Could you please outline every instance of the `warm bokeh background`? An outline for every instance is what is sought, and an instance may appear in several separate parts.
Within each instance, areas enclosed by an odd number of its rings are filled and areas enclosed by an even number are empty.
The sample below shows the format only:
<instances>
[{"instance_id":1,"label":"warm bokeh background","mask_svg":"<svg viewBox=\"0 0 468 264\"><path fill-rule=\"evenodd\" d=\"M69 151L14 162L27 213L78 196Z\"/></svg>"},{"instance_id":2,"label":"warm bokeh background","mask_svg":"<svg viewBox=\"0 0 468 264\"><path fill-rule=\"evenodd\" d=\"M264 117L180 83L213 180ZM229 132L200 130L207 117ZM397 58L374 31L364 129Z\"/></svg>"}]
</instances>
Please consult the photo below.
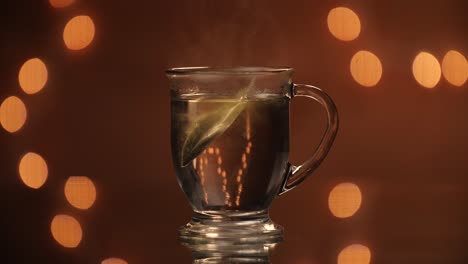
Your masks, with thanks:
<instances>
[{"instance_id":1,"label":"warm bokeh background","mask_svg":"<svg viewBox=\"0 0 468 264\"><path fill-rule=\"evenodd\" d=\"M191 263L190 253L177 243L176 228L189 220L191 211L176 182L170 159L169 130L169 89L163 72L167 67L206 65L287 65L296 68L295 81L323 87L334 99L340 111L341 127L333 149L319 170L300 187L276 200L271 209L272 218L286 228L286 239L273 254L272 263L314 264L318 263L363 264L372 263L468 263L468 219L468 121L467 57L468 53L468 3L464 0L365 1L361 0L305 1L168 1L8 0L0 3L0 102L0 131L1 153L0 179L2 263L125 263L110 257L119 258L129 263ZM324 116L317 104L298 98L292 105L292 160L297 163L310 155L324 128Z\"/></svg>"}]
</instances>

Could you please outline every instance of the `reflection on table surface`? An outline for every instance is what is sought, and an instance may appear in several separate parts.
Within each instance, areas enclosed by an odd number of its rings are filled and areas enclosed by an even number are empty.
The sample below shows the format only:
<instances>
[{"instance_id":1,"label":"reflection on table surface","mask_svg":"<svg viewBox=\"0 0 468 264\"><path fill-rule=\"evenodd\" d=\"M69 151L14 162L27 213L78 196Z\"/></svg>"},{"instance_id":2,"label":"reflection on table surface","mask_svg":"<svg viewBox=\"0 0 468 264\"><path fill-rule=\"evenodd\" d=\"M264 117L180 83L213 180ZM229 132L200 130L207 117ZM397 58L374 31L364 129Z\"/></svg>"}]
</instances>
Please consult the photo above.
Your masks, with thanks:
<instances>
[{"instance_id":1,"label":"reflection on table surface","mask_svg":"<svg viewBox=\"0 0 468 264\"><path fill-rule=\"evenodd\" d=\"M260 243L238 244L225 241L214 241L211 243L200 244L196 243L190 244L184 242L184 246L190 250L194 259L192 263L271 263L270 256L282 243L266 244ZM367 264L371 263L371 252L369 248L363 245L353 244L343 249L332 263L343 264ZM289 261L283 263L295 263L299 264L312 263L316 263L313 258L299 257L292 255L290 253L283 257Z\"/></svg>"},{"instance_id":2,"label":"reflection on table surface","mask_svg":"<svg viewBox=\"0 0 468 264\"><path fill-rule=\"evenodd\" d=\"M194 243L192 244L183 243L191 252L194 259L192 263L270 263L270 254L277 244L264 244L260 243L238 244L234 244L227 242L213 241L213 243L207 243L202 245Z\"/></svg>"}]
</instances>

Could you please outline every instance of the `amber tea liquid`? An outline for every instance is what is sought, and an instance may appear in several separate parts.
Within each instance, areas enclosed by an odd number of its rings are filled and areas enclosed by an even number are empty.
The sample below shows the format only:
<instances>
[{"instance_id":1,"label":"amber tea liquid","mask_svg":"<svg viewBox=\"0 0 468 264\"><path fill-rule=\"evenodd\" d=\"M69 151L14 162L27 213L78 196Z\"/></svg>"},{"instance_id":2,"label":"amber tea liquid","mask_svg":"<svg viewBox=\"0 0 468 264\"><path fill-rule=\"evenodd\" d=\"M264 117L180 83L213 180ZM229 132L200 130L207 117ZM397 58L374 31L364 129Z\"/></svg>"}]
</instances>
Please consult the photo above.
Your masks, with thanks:
<instances>
[{"instance_id":1,"label":"amber tea liquid","mask_svg":"<svg viewBox=\"0 0 468 264\"><path fill-rule=\"evenodd\" d=\"M259 97L244 99L198 96L173 97L171 102L172 120L172 154L178 181L193 208L197 211L237 211L235 212L265 210L278 193L284 177L289 155L289 98L276 95L263 95Z\"/></svg>"}]
</instances>

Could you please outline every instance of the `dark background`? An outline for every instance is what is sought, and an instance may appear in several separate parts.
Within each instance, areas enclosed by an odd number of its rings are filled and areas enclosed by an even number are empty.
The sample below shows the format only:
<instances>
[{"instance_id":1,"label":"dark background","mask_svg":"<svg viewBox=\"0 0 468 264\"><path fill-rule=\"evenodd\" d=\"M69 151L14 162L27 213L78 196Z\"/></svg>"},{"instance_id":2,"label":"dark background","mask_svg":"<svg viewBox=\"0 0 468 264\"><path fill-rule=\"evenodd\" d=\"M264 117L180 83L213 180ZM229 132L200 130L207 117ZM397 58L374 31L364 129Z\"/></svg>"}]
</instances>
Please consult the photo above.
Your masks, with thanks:
<instances>
[{"instance_id":1,"label":"dark background","mask_svg":"<svg viewBox=\"0 0 468 264\"><path fill-rule=\"evenodd\" d=\"M429 51L441 61L444 54L453 48L468 56L468 4L465 0L305 1L155 1L145 0L123 1L96 1L78 0L70 7L55 10L47 1L6 0L0 3L0 100L14 94L24 101L28 110L28 119L23 129L13 135L0 128L0 211L1 254L4 263L98 263L108 257L119 257L131 263L191 263L190 253L177 243L176 228L190 220L191 210L176 182L170 159L169 130L169 88L163 72L167 67L207 65L287 65L296 68L295 82L312 84L323 88L334 98L340 114L341 127L333 149L316 173L298 188L276 200L271 209L272 219L286 228L286 239L272 255L272 263L335 263L341 249L354 242L366 245L371 250L373 263L468 263L468 197L468 121L468 86L456 87L443 80L433 89L422 88L414 79L411 70L412 59L421 51ZM323 130L325 119L318 106L305 99L298 99L293 103L291 131L292 160L298 163L310 155ZM330 190L339 182L354 182L361 188L363 204L354 217L343 219L335 218L329 211L327 201ZM349 71L349 63L353 53L366 48L380 57L384 75L376 87L364 88L354 81ZM329 10L338 6L350 7L360 16L362 27L361 35L355 41L343 42L333 37L328 30L326 21ZM92 45L81 51L68 51L62 40L63 27L71 17L82 14L92 17L96 26L96 34ZM97 200L91 209L83 211L74 208L64 199L63 184L70 175L85 175L92 179L97 189ZM21 155L29 151L40 153L49 166L49 178L42 188L34 190L24 185L18 177L17 164ZM58 213L70 214L79 220L83 229L83 239L76 249L67 249L59 245L50 235L50 220ZM48 83L40 93L30 96L21 91L17 79L20 66L31 57L40 57L47 65L49 73Z\"/></svg>"}]
</instances>

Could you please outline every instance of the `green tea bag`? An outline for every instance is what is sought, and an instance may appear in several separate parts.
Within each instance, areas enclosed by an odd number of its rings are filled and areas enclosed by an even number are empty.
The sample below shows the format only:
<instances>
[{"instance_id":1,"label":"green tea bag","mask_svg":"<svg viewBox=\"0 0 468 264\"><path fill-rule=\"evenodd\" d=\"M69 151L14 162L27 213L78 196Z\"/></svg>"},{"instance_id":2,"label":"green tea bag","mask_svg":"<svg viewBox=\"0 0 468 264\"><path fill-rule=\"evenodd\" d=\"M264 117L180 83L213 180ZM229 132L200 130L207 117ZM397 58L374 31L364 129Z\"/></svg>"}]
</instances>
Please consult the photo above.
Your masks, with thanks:
<instances>
[{"instance_id":1,"label":"green tea bag","mask_svg":"<svg viewBox=\"0 0 468 264\"><path fill-rule=\"evenodd\" d=\"M245 109L247 102L245 99L248 93L254 86L255 79L252 79L248 86L241 90L235 98L239 100L234 100L230 102L226 102L223 106L216 110L198 117L188 130L186 139L182 148L181 157L181 162L182 166L186 166L206 149L210 144L214 140L228 129L237 118L241 112Z\"/></svg>"}]
</instances>

